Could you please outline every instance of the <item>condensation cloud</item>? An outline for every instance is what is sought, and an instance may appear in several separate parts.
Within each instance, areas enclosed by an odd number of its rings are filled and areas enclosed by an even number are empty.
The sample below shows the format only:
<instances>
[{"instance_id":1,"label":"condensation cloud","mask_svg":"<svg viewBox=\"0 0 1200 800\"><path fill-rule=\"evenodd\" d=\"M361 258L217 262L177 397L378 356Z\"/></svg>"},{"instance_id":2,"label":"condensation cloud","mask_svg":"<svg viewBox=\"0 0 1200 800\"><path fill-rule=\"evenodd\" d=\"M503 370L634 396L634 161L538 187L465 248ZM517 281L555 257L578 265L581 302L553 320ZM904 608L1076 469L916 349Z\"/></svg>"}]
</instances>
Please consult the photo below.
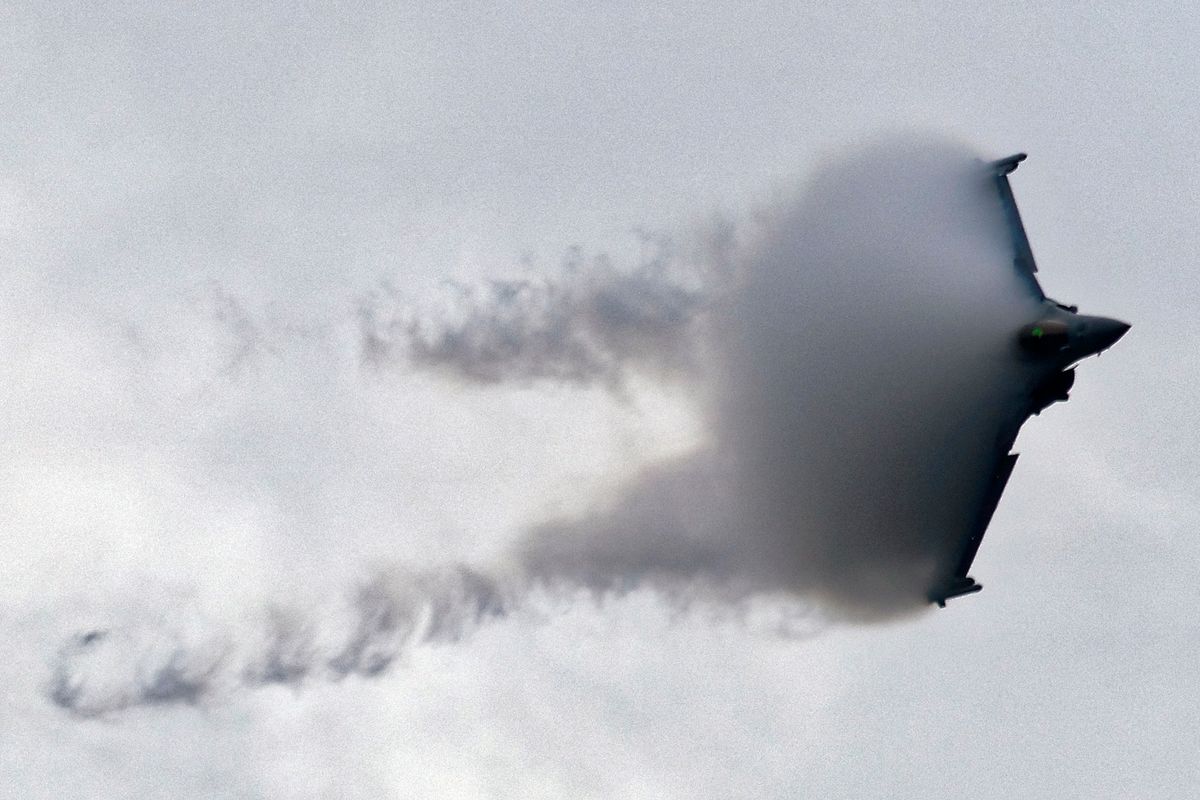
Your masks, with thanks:
<instances>
[{"instance_id":1,"label":"condensation cloud","mask_svg":"<svg viewBox=\"0 0 1200 800\"><path fill-rule=\"evenodd\" d=\"M721 285L711 286L706 397L711 443L698 453L642 472L584 517L541 524L525 540L522 557L535 575L611 588L639 580L686 582L723 596L776 590L820 601L832 616L869 620L922 609L935 575L946 568L988 482L998 419L1017 392L1011 362L1012 334L1028 308L1011 269L1009 247L992 184L976 154L953 143L906 137L833 159L819 171L796 199L766 211L759 228L743 241L733 270Z\"/></svg>"},{"instance_id":2,"label":"condensation cloud","mask_svg":"<svg viewBox=\"0 0 1200 800\"><path fill-rule=\"evenodd\" d=\"M248 634L219 631L200 644L120 625L83 631L62 647L48 694L55 703L81 716L96 716L136 705L191 703L219 689L381 675L415 641L453 641L484 620L504 616L537 589L583 590L600 597L647 586L674 600L730 606L767 594L817 608L824 618L867 621L911 613L925 607L930 582L953 554L987 482L997 418L1011 398L1010 336L1028 307L1013 273L1001 212L982 163L967 147L926 137L901 137L829 158L796 196L766 209L736 233L717 225L685 259L666 249L626 270L603 258L586 261L574 255L558 273L538 278L447 286L448 303L421 309L400 302L394 292L381 292L356 304L362 359L372 368L431 371L484 391L505 381L526 386L548 381L625 391L630 372L687 384L704 422L703 442L695 451L635 470L575 514L533 523L495 564L390 573L364 582L331 610L270 608Z\"/></svg>"},{"instance_id":3,"label":"condensation cloud","mask_svg":"<svg viewBox=\"0 0 1200 800\"><path fill-rule=\"evenodd\" d=\"M78 717L102 717L134 707L173 704L191 705L238 689L270 685L301 686L310 681L339 681L349 677L371 678L387 671L413 643L456 642L485 620L505 615L512 601L497 579L461 565L442 569L415 571L395 568L373 574L341 597L317 607L273 605L247 610L248 618L237 625L196 613L184 614L169 606L146 610L137 603L114 613L111 627L82 631L65 643L58 653L46 694L52 702Z\"/></svg>"},{"instance_id":4,"label":"condensation cloud","mask_svg":"<svg viewBox=\"0 0 1200 800\"><path fill-rule=\"evenodd\" d=\"M358 304L364 362L375 366L396 365L431 370L479 384L548 380L579 384L602 383L613 389L621 387L626 369L632 366L669 376L695 368L695 345L707 301L696 270L679 265L667 240L643 237L646 255L633 269L621 269L603 254L587 261L576 248L554 274L470 284L446 281L439 302L430 308L417 308L396 298L395 292L378 291Z\"/></svg>"}]
</instances>

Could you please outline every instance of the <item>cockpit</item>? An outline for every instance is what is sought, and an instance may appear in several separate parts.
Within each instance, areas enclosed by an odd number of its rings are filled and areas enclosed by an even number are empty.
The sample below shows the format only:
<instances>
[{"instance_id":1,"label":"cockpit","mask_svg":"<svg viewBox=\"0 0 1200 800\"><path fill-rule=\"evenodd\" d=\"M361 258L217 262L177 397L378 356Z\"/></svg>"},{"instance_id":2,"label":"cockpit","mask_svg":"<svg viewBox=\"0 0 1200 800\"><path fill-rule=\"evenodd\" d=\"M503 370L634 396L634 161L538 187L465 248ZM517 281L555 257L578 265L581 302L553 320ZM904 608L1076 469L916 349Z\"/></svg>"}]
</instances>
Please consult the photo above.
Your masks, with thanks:
<instances>
[{"instance_id":1,"label":"cockpit","mask_svg":"<svg viewBox=\"0 0 1200 800\"><path fill-rule=\"evenodd\" d=\"M1025 326L1021 330L1019 336L1020 345L1025 349L1037 353L1051 353L1059 351L1068 345L1069 341L1068 325L1065 321L1056 319L1045 319Z\"/></svg>"},{"instance_id":2,"label":"cockpit","mask_svg":"<svg viewBox=\"0 0 1200 800\"><path fill-rule=\"evenodd\" d=\"M1055 353L1065 347L1069 341L1066 321L1059 319L1044 319L1022 327L1019 339L1021 347L1036 353Z\"/></svg>"}]
</instances>

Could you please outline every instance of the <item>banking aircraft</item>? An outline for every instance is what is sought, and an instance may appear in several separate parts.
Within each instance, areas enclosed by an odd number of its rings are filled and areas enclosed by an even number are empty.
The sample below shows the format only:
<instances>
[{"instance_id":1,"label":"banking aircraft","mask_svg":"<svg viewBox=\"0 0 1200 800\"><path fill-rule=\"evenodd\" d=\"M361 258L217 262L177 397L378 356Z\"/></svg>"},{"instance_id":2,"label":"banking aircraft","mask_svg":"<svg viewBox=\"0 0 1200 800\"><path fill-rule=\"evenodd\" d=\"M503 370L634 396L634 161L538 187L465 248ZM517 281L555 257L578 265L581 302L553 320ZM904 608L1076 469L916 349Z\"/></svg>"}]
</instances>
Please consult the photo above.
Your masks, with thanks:
<instances>
[{"instance_id":1,"label":"banking aircraft","mask_svg":"<svg viewBox=\"0 0 1200 800\"><path fill-rule=\"evenodd\" d=\"M990 484L984 493L973 525L961 541L956 560L948 561L952 569L929 590L928 599L943 608L948 599L980 591L982 587L968 573L1018 457L1010 451L1024 421L1056 402L1066 401L1075 376L1075 363L1110 347L1129 330L1130 325L1117 319L1079 314L1076 306L1063 304L1046 297L1036 277L1037 267L1015 200L1008 177L1027 156L1021 153L987 164L999 196L1014 251L1013 264L1023 287L1039 301L1036 313L1014 333L1018 346L1012 351L1025 378L1020 404L998 432Z\"/></svg>"}]
</instances>

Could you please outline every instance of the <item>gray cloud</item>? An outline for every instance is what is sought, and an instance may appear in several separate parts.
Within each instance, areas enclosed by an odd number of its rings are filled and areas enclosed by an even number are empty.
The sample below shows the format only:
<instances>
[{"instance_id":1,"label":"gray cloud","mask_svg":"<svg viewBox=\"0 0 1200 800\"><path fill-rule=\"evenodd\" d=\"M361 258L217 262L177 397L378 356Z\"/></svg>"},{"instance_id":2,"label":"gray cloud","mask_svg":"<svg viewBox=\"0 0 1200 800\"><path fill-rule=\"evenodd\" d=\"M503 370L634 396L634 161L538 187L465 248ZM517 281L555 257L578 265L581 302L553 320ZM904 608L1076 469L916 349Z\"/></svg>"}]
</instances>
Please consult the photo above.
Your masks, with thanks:
<instances>
[{"instance_id":1,"label":"gray cloud","mask_svg":"<svg viewBox=\"0 0 1200 800\"><path fill-rule=\"evenodd\" d=\"M97 717L137 706L198 703L222 675L228 654L228 645L220 640L190 641L178 632L165 627L146 626L142 620L115 630L91 630L73 637L58 653L47 693L52 702L80 717Z\"/></svg>"},{"instance_id":2,"label":"gray cloud","mask_svg":"<svg viewBox=\"0 0 1200 800\"><path fill-rule=\"evenodd\" d=\"M1015 281L995 192L975 155L953 143L911 137L894 139L827 163L798 198L768 211L754 241L744 244L724 285L713 286L706 399L711 444L691 456L643 471L587 515L537 526L522 544L522 559L545 581L574 581L604 589L644 581L674 585L688 582L723 596L775 591L820 599L834 615L866 619L923 609L933 579L953 556L990 469L996 424L1013 381L1005 358L1026 303Z\"/></svg>"},{"instance_id":3,"label":"gray cloud","mask_svg":"<svg viewBox=\"0 0 1200 800\"><path fill-rule=\"evenodd\" d=\"M627 368L634 365L661 374L684 372L695 366L694 348L699 322L707 304L696 268L680 263L667 238L640 232L644 258L632 270L619 268L604 254L587 261L578 249L572 250L556 273L537 277L469 284L446 281L441 305L422 309L402 304L393 291L383 288L358 305L364 361L375 366L398 362L417 369L432 369L476 383L491 384L507 381L557 380L577 384L599 382L613 387L621 385Z\"/></svg>"},{"instance_id":4,"label":"gray cloud","mask_svg":"<svg viewBox=\"0 0 1200 800\"><path fill-rule=\"evenodd\" d=\"M827 163L800 197L769 210L738 247L723 227L704 240L710 252L684 268L665 247L627 272L604 259L571 261L547 279L450 286L453 306L416 315L395 304L391 321L381 323L381 302L359 306L364 353L379 365L402 357L411 368L437 370L480 384L553 380L624 390L625 370L650 368L689 379L707 425L707 442L694 452L639 469L581 515L544 521L528 529L494 571L463 567L382 573L360 584L339 613L270 607L249 639L220 631L194 647L154 629L148 645L128 631L84 633L62 649L49 695L55 703L80 716L96 716L138 705L194 702L227 686L291 685L383 674L413 643L455 641L486 619L502 617L534 587L586 589L598 598L648 586L679 604L698 600L731 607L762 594L819 604L827 616L864 620L909 613L926 606L926 592L965 529L992 458L989 419L1000 411L1010 379L1004 357L1025 303L1011 269L998 204L977 158L957 144L903 137ZM256 330L231 299L219 319L241 332Z\"/></svg>"},{"instance_id":5,"label":"gray cloud","mask_svg":"<svg viewBox=\"0 0 1200 800\"><path fill-rule=\"evenodd\" d=\"M395 569L380 572L359 584L341 606L309 609L270 605L263 610L260 621L236 628L211 621L172 619L168 608L153 622L135 613L121 625L78 633L57 653L47 695L54 704L81 718L101 717L139 706L175 704L192 705L232 689L276 684L298 687L311 680L337 681L353 676L368 678L384 674L413 643L456 642L485 620L506 615L512 602L498 581L463 565L442 570L410 571Z\"/></svg>"},{"instance_id":6,"label":"gray cloud","mask_svg":"<svg viewBox=\"0 0 1200 800\"><path fill-rule=\"evenodd\" d=\"M354 596L355 623L352 634L335 655L327 660L328 671L336 678L352 675L373 676L387 669L409 641L434 642L457 641L484 620L505 615L510 605L498 581L466 566L458 565L448 569L416 573L389 573L359 587Z\"/></svg>"}]
</instances>

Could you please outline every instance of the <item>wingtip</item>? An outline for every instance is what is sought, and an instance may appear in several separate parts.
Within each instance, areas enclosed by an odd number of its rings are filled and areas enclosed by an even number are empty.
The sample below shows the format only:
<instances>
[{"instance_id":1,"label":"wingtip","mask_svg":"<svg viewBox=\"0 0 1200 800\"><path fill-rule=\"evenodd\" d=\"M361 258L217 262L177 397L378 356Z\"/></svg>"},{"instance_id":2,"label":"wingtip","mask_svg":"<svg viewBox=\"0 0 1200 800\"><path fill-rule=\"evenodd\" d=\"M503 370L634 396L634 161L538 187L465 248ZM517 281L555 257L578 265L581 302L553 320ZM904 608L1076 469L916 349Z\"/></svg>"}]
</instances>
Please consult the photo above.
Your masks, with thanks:
<instances>
[{"instance_id":1,"label":"wingtip","mask_svg":"<svg viewBox=\"0 0 1200 800\"><path fill-rule=\"evenodd\" d=\"M1022 152L991 162L990 166L997 176L1005 176L1016 170L1020 163L1027 158L1027 154Z\"/></svg>"},{"instance_id":2,"label":"wingtip","mask_svg":"<svg viewBox=\"0 0 1200 800\"><path fill-rule=\"evenodd\" d=\"M947 600L982 591L983 586L967 575L956 579L947 586L929 596L930 602L936 603L939 608L945 608Z\"/></svg>"}]
</instances>

